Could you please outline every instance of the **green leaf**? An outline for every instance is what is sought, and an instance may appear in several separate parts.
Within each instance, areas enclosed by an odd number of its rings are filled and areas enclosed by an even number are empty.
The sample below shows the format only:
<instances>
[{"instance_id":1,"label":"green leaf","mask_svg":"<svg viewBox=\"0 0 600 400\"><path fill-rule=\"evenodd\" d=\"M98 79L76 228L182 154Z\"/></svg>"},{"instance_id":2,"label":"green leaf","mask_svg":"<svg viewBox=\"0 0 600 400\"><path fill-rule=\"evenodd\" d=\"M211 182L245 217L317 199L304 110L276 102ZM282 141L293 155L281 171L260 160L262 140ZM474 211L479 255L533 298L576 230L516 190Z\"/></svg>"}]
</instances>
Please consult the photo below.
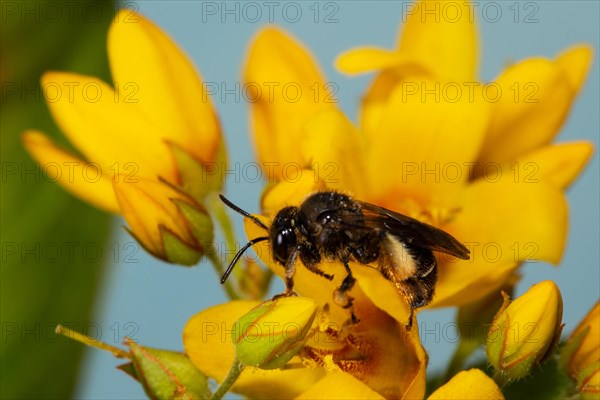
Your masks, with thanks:
<instances>
[{"instance_id":1,"label":"green leaf","mask_svg":"<svg viewBox=\"0 0 600 400\"><path fill-rule=\"evenodd\" d=\"M2 186L0 197L1 214L2 260L0 274L0 311L2 331L0 398L71 398L84 349L54 334L54 326L62 320L75 329L91 329L90 317L104 262L109 255L106 239L109 232L110 218L71 196L42 174L23 148L20 139L22 131L29 128L41 129L62 144L66 142L56 127L44 102L39 80L42 73L49 69L70 71L109 78L106 56L106 33L114 12L113 1L93 2L93 7L86 7L88 2L52 1L29 1L25 2L3 2L2 11L0 68L2 72L1 134ZM100 15L90 22L91 14L83 13L86 9L91 13L92 8Z\"/></svg>"},{"instance_id":2,"label":"green leaf","mask_svg":"<svg viewBox=\"0 0 600 400\"><path fill-rule=\"evenodd\" d=\"M148 396L153 399L206 399L210 397L211 393L208 387L208 379L194 366L186 355L177 352L144 347L131 342L129 344L133 358L133 371L129 363L118 367L142 383Z\"/></svg>"}]
</instances>

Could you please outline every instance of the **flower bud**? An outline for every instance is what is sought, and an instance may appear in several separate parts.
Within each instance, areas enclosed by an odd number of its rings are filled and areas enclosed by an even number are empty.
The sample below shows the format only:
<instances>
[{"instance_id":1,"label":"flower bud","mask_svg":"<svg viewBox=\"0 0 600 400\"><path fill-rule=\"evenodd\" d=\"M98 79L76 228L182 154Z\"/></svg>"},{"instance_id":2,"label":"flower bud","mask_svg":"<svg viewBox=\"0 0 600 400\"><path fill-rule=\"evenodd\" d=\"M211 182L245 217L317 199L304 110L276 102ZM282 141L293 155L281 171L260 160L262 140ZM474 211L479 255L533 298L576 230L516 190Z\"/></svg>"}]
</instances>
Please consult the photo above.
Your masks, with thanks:
<instances>
[{"instance_id":1,"label":"flower bud","mask_svg":"<svg viewBox=\"0 0 600 400\"><path fill-rule=\"evenodd\" d=\"M551 281L544 281L533 286L525 293L511 303L505 294L505 302L497 314L488 332L486 352L489 361L505 380L519 379L527 375L533 367L539 364L554 350L562 330L562 299L558 287Z\"/></svg>"},{"instance_id":2,"label":"flower bud","mask_svg":"<svg viewBox=\"0 0 600 400\"><path fill-rule=\"evenodd\" d=\"M562 350L560 360L563 368L577 383L577 388L582 394L584 398L596 398L600 392L600 302L597 302L595 305L583 319L570 336Z\"/></svg>"},{"instance_id":3,"label":"flower bud","mask_svg":"<svg viewBox=\"0 0 600 400\"><path fill-rule=\"evenodd\" d=\"M192 363L186 355L178 352L152 348L139 345L131 341L125 340L130 349L131 362L117 367L141 383L149 398L158 399L169 399L178 398L183 399L208 398L211 394L208 384L208 380Z\"/></svg>"},{"instance_id":4,"label":"flower bud","mask_svg":"<svg viewBox=\"0 0 600 400\"><path fill-rule=\"evenodd\" d=\"M203 246L212 241L213 229L211 219L203 208L186 194L162 182L143 178L135 178L134 183L123 176L116 176L114 183L115 194L124 217L128 223L131 233L146 250L155 256L168 262L184 265L192 265L198 262L204 251Z\"/></svg>"},{"instance_id":5,"label":"flower bud","mask_svg":"<svg viewBox=\"0 0 600 400\"><path fill-rule=\"evenodd\" d=\"M495 382L479 369L471 369L467 371L462 371L455 375L452 379L432 393L428 400L447 399L473 399L482 400L486 399L493 400L503 400L504 397L500 389Z\"/></svg>"},{"instance_id":6,"label":"flower bud","mask_svg":"<svg viewBox=\"0 0 600 400\"><path fill-rule=\"evenodd\" d=\"M263 369L273 369L283 367L303 347L308 332L315 317L317 309L316 303L312 299L300 297L287 297L276 300L264 302L244 315L235 323L232 334L232 339L236 349L236 356L245 366L254 366Z\"/></svg>"}]
</instances>

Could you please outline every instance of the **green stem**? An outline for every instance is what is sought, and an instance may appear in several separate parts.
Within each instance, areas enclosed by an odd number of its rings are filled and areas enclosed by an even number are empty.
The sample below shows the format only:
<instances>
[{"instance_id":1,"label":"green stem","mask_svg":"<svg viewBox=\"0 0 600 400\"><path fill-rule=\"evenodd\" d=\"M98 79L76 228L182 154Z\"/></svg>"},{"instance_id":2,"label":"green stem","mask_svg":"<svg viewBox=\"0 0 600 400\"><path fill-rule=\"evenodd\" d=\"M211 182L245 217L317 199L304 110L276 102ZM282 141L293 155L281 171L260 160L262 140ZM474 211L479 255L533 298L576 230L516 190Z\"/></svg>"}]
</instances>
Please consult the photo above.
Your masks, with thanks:
<instances>
[{"instance_id":1,"label":"green stem","mask_svg":"<svg viewBox=\"0 0 600 400\"><path fill-rule=\"evenodd\" d=\"M55 329L55 333L62 335L68 338L79 342L89 346L99 348L99 349L111 352L115 357L120 358L126 358L131 359L131 355L126 351L116 347L107 344L98 340L82 334L76 331L70 329L59 324Z\"/></svg>"},{"instance_id":2,"label":"green stem","mask_svg":"<svg viewBox=\"0 0 600 400\"><path fill-rule=\"evenodd\" d=\"M235 235L231 221L225 209L223 204L217 195L210 195L206 197L205 204L210 211L210 214L214 217L221 228L226 242L226 248L231 249L236 249L236 240ZM241 298L239 292L231 279L228 279L223 285L226 293L231 300L236 300ZM221 278L226 268L217 254L210 254L208 257L220 279ZM227 265L234 256L232 255L227 258Z\"/></svg>"},{"instance_id":3,"label":"green stem","mask_svg":"<svg viewBox=\"0 0 600 400\"><path fill-rule=\"evenodd\" d=\"M211 263L219 278L219 280L225 271L225 267L222 263L218 254L211 253L207 255ZM222 285L230 300L237 300L241 298L234 286L232 280L227 280Z\"/></svg>"},{"instance_id":4,"label":"green stem","mask_svg":"<svg viewBox=\"0 0 600 400\"><path fill-rule=\"evenodd\" d=\"M236 358L233 363L231 368L227 376L210 398L210 400L218 400L222 399L224 395L228 392L239 376L244 368L244 365Z\"/></svg>"},{"instance_id":5,"label":"green stem","mask_svg":"<svg viewBox=\"0 0 600 400\"><path fill-rule=\"evenodd\" d=\"M232 224L224 205L219 198L215 196L211 198L208 202L213 215L214 215L222 230L228 249L236 249L236 241L235 232ZM228 261L229 262L233 258L233 254Z\"/></svg>"},{"instance_id":6,"label":"green stem","mask_svg":"<svg viewBox=\"0 0 600 400\"><path fill-rule=\"evenodd\" d=\"M467 358L476 350L479 345L478 342L471 340L466 340L462 339L456 349L445 372L444 381L445 382L449 381L452 377L462 369L464 365Z\"/></svg>"}]
</instances>

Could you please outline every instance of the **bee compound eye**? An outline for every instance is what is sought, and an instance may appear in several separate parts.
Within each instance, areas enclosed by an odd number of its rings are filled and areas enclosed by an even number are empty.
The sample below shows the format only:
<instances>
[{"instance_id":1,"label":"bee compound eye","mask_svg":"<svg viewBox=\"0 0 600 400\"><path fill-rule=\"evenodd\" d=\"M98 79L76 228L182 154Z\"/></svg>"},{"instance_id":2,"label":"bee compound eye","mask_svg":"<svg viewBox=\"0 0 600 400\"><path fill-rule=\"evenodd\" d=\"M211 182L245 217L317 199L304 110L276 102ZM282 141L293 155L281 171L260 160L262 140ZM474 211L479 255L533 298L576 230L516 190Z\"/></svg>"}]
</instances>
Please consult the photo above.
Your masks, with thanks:
<instances>
[{"instance_id":1,"label":"bee compound eye","mask_svg":"<svg viewBox=\"0 0 600 400\"><path fill-rule=\"evenodd\" d=\"M285 264L289 256L292 249L296 244L296 238L294 233L292 229L287 228L280 231L276 234L274 243L273 250L275 257L280 263Z\"/></svg>"}]
</instances>

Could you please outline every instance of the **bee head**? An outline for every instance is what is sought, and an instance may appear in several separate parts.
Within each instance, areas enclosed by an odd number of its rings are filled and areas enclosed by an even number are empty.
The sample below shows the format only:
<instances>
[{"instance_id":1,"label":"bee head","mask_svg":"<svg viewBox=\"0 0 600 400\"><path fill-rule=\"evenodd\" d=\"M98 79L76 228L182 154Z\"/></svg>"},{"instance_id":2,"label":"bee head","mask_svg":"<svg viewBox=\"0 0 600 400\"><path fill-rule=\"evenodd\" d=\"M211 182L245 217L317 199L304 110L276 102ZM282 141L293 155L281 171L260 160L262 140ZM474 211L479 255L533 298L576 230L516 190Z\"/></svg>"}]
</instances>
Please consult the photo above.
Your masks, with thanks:
<instances>
[{"instance_id":1,"label":"bee head","mask_svg":"<svg viewBox=\"0 0 600 400\"><path fill-rule=\"evenodd\" d=\"M269 231L274 259L281 264L285 265L290 255L297 243L295 220L298 211L298 207L287 207L279 211L272 224Z\"/></svg>"}]
</instances>

